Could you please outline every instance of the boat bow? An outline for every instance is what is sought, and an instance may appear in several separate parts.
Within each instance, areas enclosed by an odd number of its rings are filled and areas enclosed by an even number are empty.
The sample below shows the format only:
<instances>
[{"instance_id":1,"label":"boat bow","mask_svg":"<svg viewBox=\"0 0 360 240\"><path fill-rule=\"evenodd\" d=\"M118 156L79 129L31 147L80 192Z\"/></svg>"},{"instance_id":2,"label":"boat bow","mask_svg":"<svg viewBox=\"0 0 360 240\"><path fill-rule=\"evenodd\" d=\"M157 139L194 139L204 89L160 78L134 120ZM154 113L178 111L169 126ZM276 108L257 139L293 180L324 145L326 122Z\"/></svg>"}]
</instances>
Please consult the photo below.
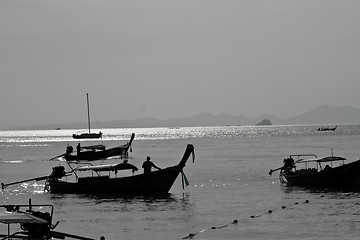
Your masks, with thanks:
<instances>
[{"instance_id":1,"label":"boat bow","mask_svg":"<svg viewBox=\"0 0 360 240\"><path fill-rule=\"evenodd\" d=\"M192 154L193 158L193 163L195 159L194 146L192 144L188 144L184 154L179 164L182 168L185 167L187 161L191 154Z\"/></svg>"}]
</instances>

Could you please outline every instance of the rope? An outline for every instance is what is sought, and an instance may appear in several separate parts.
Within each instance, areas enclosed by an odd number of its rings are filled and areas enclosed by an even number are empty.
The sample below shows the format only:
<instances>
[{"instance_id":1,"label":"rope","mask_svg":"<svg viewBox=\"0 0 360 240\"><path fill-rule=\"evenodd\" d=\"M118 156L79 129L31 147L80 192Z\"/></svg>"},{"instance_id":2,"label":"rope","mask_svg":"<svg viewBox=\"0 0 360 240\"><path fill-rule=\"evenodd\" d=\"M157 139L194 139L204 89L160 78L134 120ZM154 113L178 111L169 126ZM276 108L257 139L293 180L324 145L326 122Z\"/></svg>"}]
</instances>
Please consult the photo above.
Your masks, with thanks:
<instances>
[{"instance_id":1,"label":"rope","mask_svg":"<svg viewBox=\"0 0 360 240\"><path fill-rule=\"evenodd\" d=\"M213 230L217 230L225 228L229 226L230 225L238 224L240 220L236 219L229 224L222 225L218 226L214 226L206 229L201 230L195 233L189 233L189 235L185 237L181 238L184 239L192 239L197 235L207 231ZM273 214L275 210L271 210L271 209L264 213L265 214L251 215L250 218L252 219L261 217L265 215ZM284 205L282 206L281 206L280 210L284 210L288 208L290 206L286 206ZM309 204L309 200L306 200L302 203L306 204ZM293 203L298 206L299 202L298 202Z\"/></svg>"}]
</instances>

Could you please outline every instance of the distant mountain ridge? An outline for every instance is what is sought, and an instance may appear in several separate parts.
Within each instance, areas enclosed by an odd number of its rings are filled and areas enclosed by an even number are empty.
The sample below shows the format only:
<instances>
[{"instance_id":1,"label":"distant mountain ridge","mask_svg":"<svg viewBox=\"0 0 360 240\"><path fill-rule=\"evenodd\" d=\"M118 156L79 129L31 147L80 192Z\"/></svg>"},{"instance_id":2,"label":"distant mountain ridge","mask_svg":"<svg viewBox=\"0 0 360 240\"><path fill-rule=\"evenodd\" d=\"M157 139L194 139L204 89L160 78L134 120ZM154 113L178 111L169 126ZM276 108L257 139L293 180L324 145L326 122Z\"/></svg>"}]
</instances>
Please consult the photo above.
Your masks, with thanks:
<instances>
[{"instance_id":1,"label":"distant mountain ridge","mask_svg":"<svg viewBox=\"0 0 360 240\"><path fill-rule=\"evenodd\" d=\"M228 125L249 126L253 126L267 118L274 125L295 125L344 124L360 124L360 110L349 106L338 107L327 105L322 105L312 110L297 116L286 118L280 118L273 115L265 114L252 118L243 115L235 116L228 114L221 114L215 115L207 113L203 113L187 118L183 118L163 120L148 117L129 120L120 120L101 122L99 124L101 128L113 128L164 127L184 127L207 126L224 126ZM54 129L58 128L65 129L83 129L86 123L79 123L63 124L55 124L32 126L21 129Z\"/></svg>"}]
</instances>

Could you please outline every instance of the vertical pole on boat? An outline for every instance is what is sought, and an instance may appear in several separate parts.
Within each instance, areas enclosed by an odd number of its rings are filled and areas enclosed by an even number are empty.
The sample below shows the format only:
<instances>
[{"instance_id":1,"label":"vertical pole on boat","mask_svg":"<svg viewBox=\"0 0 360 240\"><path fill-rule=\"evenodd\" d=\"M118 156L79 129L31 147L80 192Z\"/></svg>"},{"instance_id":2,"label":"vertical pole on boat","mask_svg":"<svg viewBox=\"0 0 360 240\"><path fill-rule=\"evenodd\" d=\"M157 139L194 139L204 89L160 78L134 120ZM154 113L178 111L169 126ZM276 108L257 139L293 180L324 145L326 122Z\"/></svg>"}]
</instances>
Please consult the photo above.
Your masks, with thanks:
<instances>
[{"instance_id":1,"label":"vertical pole on boat","mask_svg":"<svg viewBox=\"0 0 360 240\"><path fill-rule=\"evenodd\" d=\"M32 210L32 205L31 198L29 198L29 212L33 211Z\"/></svg>"},{"instance_id":2,"label":"vertical pole on boat","mask_svg":"<svg viewBox=\"0 0 360 240\"><path fill-rule=\"evenodd\" d=\"M182 189L186 188L184 186L184 176L182 171L181 170L182 183Z\"/></svg>"},{"instance_id":3,"label":"vertical pole on boat","mask_svg":"<svg viewBox=\"0 0 360 240\"><path fill-rule=\"evenodd\" d=\"M10 223L8 223L8 237L10 240Z\"/></svg>"},{"instance_id":4,"label":"vertical pole on boat","mask_svg":"<svg viewBox=\"0 0 360 240\"><path fill-rule=\"evenodd\" d=\"M90 117L89 106L89 102L88 93L86 93L87 101L87 113L88 117L87 115L88 119L88 124L89 134L90 132Z\"/></svg>"}]
</instances>

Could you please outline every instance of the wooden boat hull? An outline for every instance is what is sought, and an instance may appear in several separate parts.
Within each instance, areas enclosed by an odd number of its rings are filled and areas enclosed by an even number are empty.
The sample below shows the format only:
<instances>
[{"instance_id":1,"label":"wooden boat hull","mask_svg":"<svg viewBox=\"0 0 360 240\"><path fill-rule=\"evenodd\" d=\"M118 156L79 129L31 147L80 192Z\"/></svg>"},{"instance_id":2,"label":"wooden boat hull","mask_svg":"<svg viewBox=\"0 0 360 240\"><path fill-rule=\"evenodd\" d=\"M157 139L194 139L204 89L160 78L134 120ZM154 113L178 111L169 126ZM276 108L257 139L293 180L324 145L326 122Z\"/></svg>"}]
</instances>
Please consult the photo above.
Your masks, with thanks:
<instances>
[{"instance_id":1,"label":"wooden boat hull","mask_svg":"<svg viewBox=\"0 0 360 240\"><path fill-rule=\"evenodd\" d=\"M177 165L146 174L142 174L126 177L115 178L101 177L91 177L77 180L79 182L68 182L56 179L49 179L50 192L55 193L78 193L97 194L101 193L122 194L145 194L168 193L183 167Z\"/></svg>"},{"instance_id":2,"label":"wooden boat hull","mask_svg":"<svg viewBox=\"0 0 360 240\"><path fill-rule=\"evenodd\" d=\"M301 173L297 171L295 172L282 172L280 176L285 178L288 184L295 185L321 186L349 186L360 185L360 160L354 162L327 170L323 170L319 172L312 172L310 171Z\"/></svg>"}]
</instances>

